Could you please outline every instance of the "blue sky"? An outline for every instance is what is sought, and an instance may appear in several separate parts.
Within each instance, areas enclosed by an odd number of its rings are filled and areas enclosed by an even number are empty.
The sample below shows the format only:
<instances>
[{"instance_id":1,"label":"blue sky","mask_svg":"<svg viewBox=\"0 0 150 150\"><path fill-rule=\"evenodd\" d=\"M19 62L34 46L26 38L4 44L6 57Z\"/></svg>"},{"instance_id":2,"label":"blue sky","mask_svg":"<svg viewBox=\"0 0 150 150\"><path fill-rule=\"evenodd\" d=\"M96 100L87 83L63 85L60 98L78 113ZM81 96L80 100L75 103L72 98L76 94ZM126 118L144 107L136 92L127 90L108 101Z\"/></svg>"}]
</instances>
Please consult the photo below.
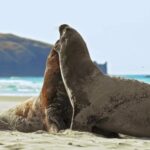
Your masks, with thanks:
<instances>
[{"instance_id":1,"label":"blue sky","mask_svg":"<svg viewBox=\"0 0 150 150\"><path fill-rule=\"evenodd\" d=\"M76 0L74 1L68 0L5 0L0 0L0 7L1 5L0 14L0 33L11 33L26 37L43 41L54 44L58 37L58 31L57 29L60 24L66 23L76 28L83 36L88 46L92 59L100 63L108 61L108 70L110 74L150 74L150 0Z\"/></svg>"}]
</instances>

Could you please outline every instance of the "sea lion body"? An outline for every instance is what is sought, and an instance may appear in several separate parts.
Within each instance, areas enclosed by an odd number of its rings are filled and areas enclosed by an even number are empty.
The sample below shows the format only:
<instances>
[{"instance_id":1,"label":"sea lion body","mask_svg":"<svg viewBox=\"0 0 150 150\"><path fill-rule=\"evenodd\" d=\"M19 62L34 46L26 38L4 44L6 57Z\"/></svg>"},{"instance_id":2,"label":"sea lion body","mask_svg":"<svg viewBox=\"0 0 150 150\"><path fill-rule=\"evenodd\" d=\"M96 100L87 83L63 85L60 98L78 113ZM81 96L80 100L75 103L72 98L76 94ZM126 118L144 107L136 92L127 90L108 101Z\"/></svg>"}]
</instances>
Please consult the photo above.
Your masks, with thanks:
<instances>
[{"instance_id":1,"label":"sea lion body","mask_svg":"<svg viewBox=\"0 0 150 150\"><path fill-rule=\"evenodd\" d=\"M43 117L45 114L41 109L38 102L37 97L31 97L31 98L20 104L8 110L4 111L0 113L0 130L17 130L23 132L33 132L39 130L45 130L44 124Z\"/></svg>"},{"instance_id":2,"label":"sea lion body","mask_svg":"<svg viewBox=\"0 0 150 150\"><path fill-rule=\"evenodd\" d=\"M119 79L120 78L113 78L102 74L92 61L89 54L87 47L83 39L79 33L74 29L66 25L63 25L59 27L60 33L60 40L59 47L57 50L59 56L61 73L64 84L74 110L74 114L72 120L73 129L89 131L95 130L96 133L105 131L109 133L121 133L134 136L145 136L149 137L150 135L150 85L136 81Z\"/></svg>"},{"instance_id":3,"label":"sea lion body","mask_svg":"<svg viewBox=\"0 0 150 150\"><path fill-rule=\"evenodd\" d=\"M59 130L57 131L64 129L69 128L71 122L72 110L70 102L62 80L61 73L60 74L59 60L57 52L56 53L55 49L57 46L58 41L57 41L47 60L43 86L40 95L40 104L45 110L46 116L46 120L45 120L47 128L49 128L49 125L51 130L51 124L55 124L56 126L56 130Z\"/></svg>"},{"instance_id":4,"label":"sea lion body","mask_svg":"<svg viewBox=\"0 0 150 150\"><path fill-rule=\"evenodd\" d=\"M58 55L54 49L57 47L57 42L56 42L47 59L43 85L39 96L37 97L30 98L30 99L20 104L15 107L1 113L0 116L0 130L16 130L24 132L33 132L39 130L45 130L49 132L57 132L60 130L64 129L69 128L71 120L71 115L72 111L70 103L66 92L63 84L60 72Z\"/></svg>"},{"instance_id":5,"label":"sea lion body","mask_svg":"<svg viewBox=\"0 0 150 150\"><path fill-rule=\"evenodd\" d=\"M85 125L85 121L88 126L90 131L94 129L91 128L97 128L112 132L125 134L135 136L149 137L150 135L150 109L149 111L150 103L150 86L146 84L135 81L119 79L115 78L111 78L107 76L102 76L104 77L98 78L95 77L96 81L91 81L90 83L86 85L87 89L85 89L85 91L87 90L88 95L86 96L92 101L91 105L90 105L81 111L80 112L75 118L75 122ZM88 91L88 89L92 90Z\"/></svg>"}]
</instances>

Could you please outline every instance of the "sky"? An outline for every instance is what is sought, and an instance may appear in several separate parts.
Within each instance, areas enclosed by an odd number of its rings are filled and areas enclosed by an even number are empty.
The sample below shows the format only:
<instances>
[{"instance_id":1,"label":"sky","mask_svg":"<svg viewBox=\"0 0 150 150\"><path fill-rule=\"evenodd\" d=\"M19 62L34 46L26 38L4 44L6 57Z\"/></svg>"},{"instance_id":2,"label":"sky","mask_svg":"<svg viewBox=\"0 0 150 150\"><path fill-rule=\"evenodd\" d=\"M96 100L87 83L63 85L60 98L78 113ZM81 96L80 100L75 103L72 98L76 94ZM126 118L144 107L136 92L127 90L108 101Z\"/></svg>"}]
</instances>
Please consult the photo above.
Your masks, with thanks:
<instances>
[{"instance_id":1,"label":"sky","mask_svg":"<svg viewBox=\"0 0 150 150\"><path fill-rule=\"evenodd\" d=\"M59 25L64 23L69 25L77 29L81 34L85 40L87 44L92 60L95 60L99 63L104 63L106 60L108 63L108 73L117 75L124 74L150 74L150 0L73 0L5 0L0 0L0 33L12 33L21 36L46 42L53 44L58 38L58 29Z\"/></svg>"}]
</instances>

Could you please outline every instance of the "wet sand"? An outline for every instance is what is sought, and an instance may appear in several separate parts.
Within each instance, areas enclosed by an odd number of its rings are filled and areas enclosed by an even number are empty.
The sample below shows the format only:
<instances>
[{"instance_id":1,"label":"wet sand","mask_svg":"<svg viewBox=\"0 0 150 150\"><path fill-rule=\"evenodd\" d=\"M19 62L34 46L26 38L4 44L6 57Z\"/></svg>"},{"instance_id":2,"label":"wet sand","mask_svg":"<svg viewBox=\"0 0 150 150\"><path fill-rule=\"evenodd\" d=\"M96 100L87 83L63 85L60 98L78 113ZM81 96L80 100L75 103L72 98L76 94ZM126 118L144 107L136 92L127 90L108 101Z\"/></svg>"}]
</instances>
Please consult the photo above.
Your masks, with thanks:
<instances>
[{"instance_id":1,"label":"wet sand","mask_svg":"<svg viewBox=\"0 0 150 150\"><path fill-rule=\"evenodd\" d=\"M38 131L33 133L23 133L15 131L0 131L0 150L30 150L48 150L46 149L55 150L76 150L80 149L91 150L150 150L150 139L141 139L130 137L125 136L124 138L120 139L109 139L96 135L89 133L74 131L67 130L65 131L60 132L62 133L54 134L50 134L46 132L42 131ZM0 97L0 111L11 107L22 101L27 99L29 97L18 97L2 96L4 97Z\"/></svg>"}]
</instances>

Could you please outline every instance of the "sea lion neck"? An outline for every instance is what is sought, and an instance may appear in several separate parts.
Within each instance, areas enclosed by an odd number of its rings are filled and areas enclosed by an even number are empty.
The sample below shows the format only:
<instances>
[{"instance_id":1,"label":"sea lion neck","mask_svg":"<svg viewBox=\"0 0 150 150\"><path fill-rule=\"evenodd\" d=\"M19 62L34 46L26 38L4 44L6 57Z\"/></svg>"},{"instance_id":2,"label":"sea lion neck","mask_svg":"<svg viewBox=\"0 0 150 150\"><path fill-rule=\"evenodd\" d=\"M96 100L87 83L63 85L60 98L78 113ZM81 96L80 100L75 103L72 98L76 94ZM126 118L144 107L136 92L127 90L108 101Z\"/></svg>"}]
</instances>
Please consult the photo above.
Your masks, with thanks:
<instances>
[{"instance_id":1,"label":"sea lion neck","mask_svg":"<svg viewBox=\"0 0 150 150\"><path fill-rule=\"evenodd\" d=\"M88 95L85 90L85 84L89 82L88 81L92 80L93 74L100 74L100 70L95 72L95 67L96 67L92 61L89 54L88 49L85 42L80 34L74 29L70 27L66 27L63 31L63 33L60 38L60 50L56 51L59 53L59 60L61 73L64 84L71 103L72 104L73 112L72 119L84 108L89 107L90 103ZM73 124L73 119L72 121L71 128ZM80 103L77 102L81 101L80 102Z\"/></svg>"},{"instance_id":2,"label":"sea lion neck","mask_svg":"<svg viewBox=\"0 0 150 150\"><path fill-rule=\"evenodd\" d=\"M68 71L66 71L65 72L64 75L68 73L68 77L69 76L73 78L77 76L82 78L87 75L93 73L93 65L95 68L95 66L92 61L90 57L88 49L86 44L81 35L74 29L70 27L64 25L64 28L66 28L63 34L60 38L59 44L60 44L59 58L60 62L60 66L61 66L66 70L66 67ZM102 74L100 71L98 72Z\"/></svg>"}]
</instances>

